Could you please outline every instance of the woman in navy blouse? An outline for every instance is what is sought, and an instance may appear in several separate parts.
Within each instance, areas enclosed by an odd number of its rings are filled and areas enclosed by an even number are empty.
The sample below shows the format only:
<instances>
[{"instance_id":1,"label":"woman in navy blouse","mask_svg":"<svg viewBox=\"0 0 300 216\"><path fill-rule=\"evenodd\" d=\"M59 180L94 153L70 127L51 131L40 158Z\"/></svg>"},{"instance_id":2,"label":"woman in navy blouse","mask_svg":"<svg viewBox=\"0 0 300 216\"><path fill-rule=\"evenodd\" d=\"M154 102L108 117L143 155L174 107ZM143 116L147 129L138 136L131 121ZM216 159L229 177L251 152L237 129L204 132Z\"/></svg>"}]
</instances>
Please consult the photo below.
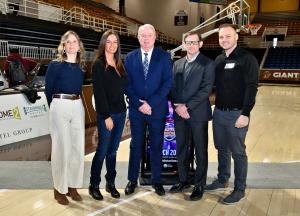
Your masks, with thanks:
<instances>
[{"instance_id":1,"label":"woman in navy blouse","mask_svg":"<svg viewBox=\"0 0 300 216\"><path fill-rule=\"evenodd\" d=\"M50 109L49 121L50 123L49 128L52 141L51 161L52 173L54 185L54 197L59 204L65 205L69 204L66 194L74 200L79 201L83 200L75 188L82 188L83 180L84 162L85 114L81 98L82 87L84 75L83 67L84 63L84 47L78 35L72 31L67 31L61 38L58 48L58 58L49 64L46 76L45 92Z\"/></svg>"},{"instance_id":2,"label":"woman in navy blouse","mask_svg":"<svg viewBox=\"0 0 300 216\"><path fill-rule=\"evenodd\" d=\"M112 197L119 198L121 194L115 189L116 166L116 156L125 122L126 112L126 105L124 99L125 88L127 84L127 76L121 60L120 47L120 41L118 35L111 30L107 30L102 36L100 40L97 56L92 67L93 85L97 117L98 136L99 138L98 145L92 163L90 181L89 192L92 197L97 200L102 200L103 197L99 189L101 170L105 158L106 164L106 191L111 194Z\"/></svg>"}]
</instances>

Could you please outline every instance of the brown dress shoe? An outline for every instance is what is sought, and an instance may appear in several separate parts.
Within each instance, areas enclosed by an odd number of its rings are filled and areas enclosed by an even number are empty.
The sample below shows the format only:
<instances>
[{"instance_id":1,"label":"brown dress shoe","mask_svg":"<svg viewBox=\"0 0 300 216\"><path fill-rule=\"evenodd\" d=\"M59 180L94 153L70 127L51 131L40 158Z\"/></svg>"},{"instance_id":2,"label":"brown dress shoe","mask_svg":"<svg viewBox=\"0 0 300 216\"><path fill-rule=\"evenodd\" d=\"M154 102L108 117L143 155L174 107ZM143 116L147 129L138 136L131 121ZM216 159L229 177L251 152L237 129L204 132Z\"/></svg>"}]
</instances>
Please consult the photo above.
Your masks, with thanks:
<instances>
[{"instance_id":1,"label":"brown dress shoe","mask_svg":"<svg viewBox=\"0 0 300 216\"><path fill-rule=\"evenodd\" d=\"M68 193L66 195L71 197L73 200L78 201L82 201L82 198L77 191L76 188L68 188Z\"/></svg>"},{"instance_id":2,"label":"brown dress shoe","mask_svg":"<svg viewBox=\"0 0 300 216\"><path fill-rule=\"evenodd\" d=\"M55 188L54 191L54 195L55 201L56 199L58 203L62 205L68 205L69 203L69 202L65 194L63 194L59 193Z\"/></svg>"}]
</instances>

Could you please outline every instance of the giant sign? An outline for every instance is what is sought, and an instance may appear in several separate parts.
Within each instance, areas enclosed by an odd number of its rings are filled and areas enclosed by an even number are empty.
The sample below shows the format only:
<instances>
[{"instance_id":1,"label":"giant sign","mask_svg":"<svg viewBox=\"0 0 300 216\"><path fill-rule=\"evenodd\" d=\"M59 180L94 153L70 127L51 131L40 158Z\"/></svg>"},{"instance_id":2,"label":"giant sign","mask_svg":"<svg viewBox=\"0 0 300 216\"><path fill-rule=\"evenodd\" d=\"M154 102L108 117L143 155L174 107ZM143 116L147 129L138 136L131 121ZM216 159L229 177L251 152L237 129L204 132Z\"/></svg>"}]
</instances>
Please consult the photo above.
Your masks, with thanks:
<instances>
[{"instance_id":1,"label":"giant sign","mask_svg":"<svg viewBox=\"0 0 300 216\"><path fill-rule=\"evenodd\" d=\"M262 69L260 72L259 80L262 82L284 82L292 83L296 84L300 84L300 70L286 70L282 69L274 70L275 69L270 70Z\"/></svg>"}]
</instances>

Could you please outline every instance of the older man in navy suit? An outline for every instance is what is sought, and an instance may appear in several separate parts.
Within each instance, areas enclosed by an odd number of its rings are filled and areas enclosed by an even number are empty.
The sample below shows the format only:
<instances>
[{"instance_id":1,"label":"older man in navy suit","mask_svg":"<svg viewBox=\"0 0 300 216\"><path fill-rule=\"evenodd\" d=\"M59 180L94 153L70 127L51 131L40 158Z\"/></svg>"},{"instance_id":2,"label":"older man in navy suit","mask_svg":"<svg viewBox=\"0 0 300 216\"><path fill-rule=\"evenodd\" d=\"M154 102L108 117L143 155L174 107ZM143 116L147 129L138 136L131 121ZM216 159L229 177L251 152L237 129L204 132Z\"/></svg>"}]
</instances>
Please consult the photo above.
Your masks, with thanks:
<instances>
[{"instance_id":1,"label":"older man in navy suit","mask_svg":"<svg viewBox=\"0 0 300 216\"><path fill-rule=\"evenodd\" d=\"M162 155L162 150L165 122L165 118L168 111L167 96L172 86L172 62L169 54L161 49L154 47L156 36L156 32L153 26L149 24L141 25L138 31L138 38L141 48L135 50L129 53L125 60L125 66L129 79L129 84L127 88L127 93L129 100L129 115L131 131L130 158L129 157L128 179L129 181L125 189L125 194L128 195L134 193L136 187L142 154L143 146L145 141L144 138L146 127L148 125L150 145L150 161L152 174L151 178L153 187L156 193L161 196L166 193L161 183Z\"/></svg>"}]
</instances>

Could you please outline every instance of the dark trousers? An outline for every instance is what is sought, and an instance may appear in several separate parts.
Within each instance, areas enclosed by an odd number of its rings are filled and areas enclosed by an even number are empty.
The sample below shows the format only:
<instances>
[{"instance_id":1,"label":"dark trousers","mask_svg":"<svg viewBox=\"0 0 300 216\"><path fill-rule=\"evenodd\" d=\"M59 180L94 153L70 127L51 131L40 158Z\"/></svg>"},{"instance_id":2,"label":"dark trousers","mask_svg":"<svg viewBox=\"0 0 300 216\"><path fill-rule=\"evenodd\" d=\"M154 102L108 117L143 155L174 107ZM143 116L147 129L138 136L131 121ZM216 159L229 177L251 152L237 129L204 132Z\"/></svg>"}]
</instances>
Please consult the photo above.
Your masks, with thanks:
<instances>
[{"instance_id":1,"label":"dark trousers","mask_svg":"<svg viewBox=\"0 0 300 216\"><path fill-rule=\"evenodd\" d=\"M114 184L115 179L116 175L116 158L117 152L122 134L125 122L126 112L121 112L123 113L111 114L114 125L113 129L110 131L106 129L105 120L100 117L102 116L97 115L97 119L98 135L99 139L97 149L92 161L90 183L93 186L99 186L101 179L101 172L104 160L105 158L107 172L105 176L107 183Z\"/></svg>"},{"instance_id":2,"label":"dark trousers","mask_svg":"<svg viewBox=\"0 0 300 216\"><path fill-rule=\"evenodd\" d=\"M200 122L185 120L176 120L175 122L176 142L178 165L179 178L181 182L188 182L188 177L190 158L190 154L189 139L192 139L194 145L196 160L196 170L194 180L194 185L202 186L206 184L207 173L208 161L208 150L207 152L208 144L208 122ZM194 150L191 151L194 152Z\"/></svg>"},{"instance_id":3,"label":"dark trousers","mask_svg":"<svg viewBox=\"0 0 300 216\"><path fill-rule=\"evenodd\" d=\"M148 126L149 134L150 155L151 177L152 183L160 183L161 179L162 161L162 151L165 123L165 118L159 119L154 119L149 116L145 115L140 112L136 110L130 110L129 115L131 132L130 155L129 159L128 176L128 181L137 181L139 172L141 159L145 145L145 134L146 126Z\"/></svg>"},{"instance_id":4,"label":"dark trousers","mask_svg":"<svg viewBox=\"0 0 300 216\"><path fill-rule=\"evenodd\" d=\"M231 172L231 155L234 161L234 170L235 178L234 183L235 189L241 190L245 190L246 186L247 171L248 165L248 161L246 151L245 140L248 129L248 126L241 128L236 128L235 123L242 111L222 111L216 108L215 108L213 116L213 130L214 142L215 146L218 151L218 179L221 183L225 183L229 180Z\"/></svg>"}]
</instances>

